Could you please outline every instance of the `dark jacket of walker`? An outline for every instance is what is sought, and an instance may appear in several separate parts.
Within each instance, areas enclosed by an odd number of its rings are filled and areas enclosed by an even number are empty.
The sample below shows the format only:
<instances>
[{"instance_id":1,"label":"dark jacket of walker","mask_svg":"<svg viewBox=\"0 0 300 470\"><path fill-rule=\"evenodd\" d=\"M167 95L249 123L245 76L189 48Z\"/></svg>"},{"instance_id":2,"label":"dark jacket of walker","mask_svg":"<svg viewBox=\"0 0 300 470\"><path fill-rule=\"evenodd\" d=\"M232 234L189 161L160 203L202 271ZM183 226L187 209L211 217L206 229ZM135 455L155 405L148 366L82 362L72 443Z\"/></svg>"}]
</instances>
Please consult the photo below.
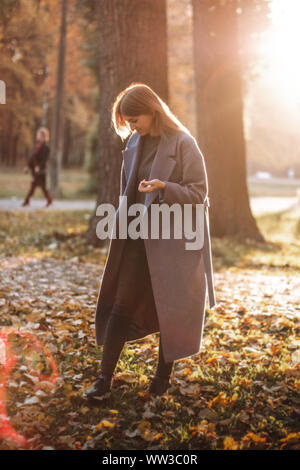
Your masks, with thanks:
<instances>
[{"instance_id":1,"label":"dark jacket of walker","mask_svg":"<svg viewBox=\"0 0 300 470\"><path fill-rule=\"evenodd\" d=\"M29 159L28 163L28 167L30 168L33 178L34 178L38 177L42 175L46 175L47 169L47 163L49 159L50 152L50 148L46 142L43 142L41 146L37 149L39 150L33 152ZM39 171L36 172L35 169L36 166L39 166Z\"/></svg>"}]
</instances>

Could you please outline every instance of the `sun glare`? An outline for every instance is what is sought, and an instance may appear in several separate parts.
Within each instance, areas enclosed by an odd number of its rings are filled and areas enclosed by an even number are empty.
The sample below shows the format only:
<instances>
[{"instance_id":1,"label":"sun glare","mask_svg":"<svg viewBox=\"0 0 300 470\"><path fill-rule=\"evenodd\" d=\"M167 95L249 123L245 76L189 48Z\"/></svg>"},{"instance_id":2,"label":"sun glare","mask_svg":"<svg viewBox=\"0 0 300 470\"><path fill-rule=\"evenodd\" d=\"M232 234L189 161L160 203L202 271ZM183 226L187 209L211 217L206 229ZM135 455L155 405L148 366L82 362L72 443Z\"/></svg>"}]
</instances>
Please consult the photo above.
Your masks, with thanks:
<instances>
[{"instance_id":1,"label":"sun glare","mask_svg":"<svg viewBox=\"0 0 300 470\"><path fill-rule=\"evenodd\" d=\"M264 41L261 45L261 52L268 64L268 68L265 71L265 77L283 98L289 102L300 102L300 62L298 56L298 52L300 41L300 31L299 27L300 13L300 0L274 0L271 4L271 13L272 25L266 36Z\"/></svg>"}]
</instances>

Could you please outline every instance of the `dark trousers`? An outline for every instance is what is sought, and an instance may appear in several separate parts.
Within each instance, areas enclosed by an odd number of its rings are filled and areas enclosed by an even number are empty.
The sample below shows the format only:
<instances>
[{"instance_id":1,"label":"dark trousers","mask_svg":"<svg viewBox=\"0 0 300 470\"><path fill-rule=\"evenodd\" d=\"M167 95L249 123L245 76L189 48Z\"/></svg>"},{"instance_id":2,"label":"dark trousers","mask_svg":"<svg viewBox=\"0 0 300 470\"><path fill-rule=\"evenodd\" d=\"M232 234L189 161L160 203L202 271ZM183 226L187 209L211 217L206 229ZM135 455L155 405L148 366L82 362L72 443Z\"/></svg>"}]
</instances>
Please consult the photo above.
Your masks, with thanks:
<instances>
[{"instance_id":1,"label":"dark trousers","mask_svg":"<svg viewBox=\"0 0 300 470\"><path fill-rule=\"evenodd\" d=\"M110 316L107 324L103 347L103 352L101 366L101 372L108 375L112 375L116 366L118 360L125 343L127 337L128 319L121 315L114 315L116 314ZM156 372L157 376L166 378L170 376L172 370L173 362L165 362L162 350L161 338L160 336L159 347L159 357Z\"/></svg>"},{"instance_id":2,"label":"dark trousers","mask_svg":"<svg viewBox=\"0 0 300 470\"><path fill-rule=\"evenodd\" d=\"M25 199L24 203L29 203L30 199L34 193L37 187L41 188L49 204L53 201L51 195L46 186L46 175L39 175L35 177L31 183L31 185L28 193Z\"/></svg>"}]
</instances>

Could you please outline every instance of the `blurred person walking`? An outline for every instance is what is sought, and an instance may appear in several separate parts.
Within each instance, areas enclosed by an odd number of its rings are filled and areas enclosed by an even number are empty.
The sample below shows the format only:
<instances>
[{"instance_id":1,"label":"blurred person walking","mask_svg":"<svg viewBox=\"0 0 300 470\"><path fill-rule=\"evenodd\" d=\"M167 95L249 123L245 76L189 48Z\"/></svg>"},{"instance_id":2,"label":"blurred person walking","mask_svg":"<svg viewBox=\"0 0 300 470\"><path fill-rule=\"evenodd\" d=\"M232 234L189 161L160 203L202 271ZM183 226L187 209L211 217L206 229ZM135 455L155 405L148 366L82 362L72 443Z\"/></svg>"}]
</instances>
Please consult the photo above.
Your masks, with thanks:
<instances>
[{"instance_id":1,"label":"blurred person walking","mask_svg":"<svg viewBox=\"0 0 300 470\"><path fill-rule=\"evenodd\" d=\"M40 187L46 197L47 201L46 208L52 204L53 200L49 191L46 184L47 162L49 158L50 153L50 149L48 144L49 140L49 133L48 129L44 127L40 127L37 131L36 136L36 142L34 151L30 158L27 165L24 169L25 173L30 170L33 178L29 191L22 205L22 206L26 206L30 204L30 199L34 193L36 188Z\"/></svg>"}]
</instances>

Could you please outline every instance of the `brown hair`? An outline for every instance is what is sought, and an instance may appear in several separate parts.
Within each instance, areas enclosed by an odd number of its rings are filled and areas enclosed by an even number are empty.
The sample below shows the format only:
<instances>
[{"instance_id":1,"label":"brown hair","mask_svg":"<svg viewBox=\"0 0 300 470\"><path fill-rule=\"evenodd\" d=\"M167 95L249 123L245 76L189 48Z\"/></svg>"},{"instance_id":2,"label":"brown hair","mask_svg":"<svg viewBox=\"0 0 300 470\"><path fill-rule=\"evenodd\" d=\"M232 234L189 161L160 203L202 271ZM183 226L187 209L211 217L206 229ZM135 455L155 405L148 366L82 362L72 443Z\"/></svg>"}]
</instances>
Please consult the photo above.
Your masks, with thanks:
<instances>
[{"instance_id":1,"label":"brown hair","mask_svg":"<svg viewBox=\"0 0 300 470\"><path fill-rule=\"evenodd\" d=\"M123 116L137 116L143 114L153 114L153 120L152 127L155 134L164 134L168 131L173 130L181 130L189 134L190 132L175 116L170 110L166 103L147 85L139 82L132 82L129 86L119 93L114 102L112 108L112 113L111 120L116 133L124 140L132 133L129 123L125 121Z\"/></svg>"}]
</instances>

